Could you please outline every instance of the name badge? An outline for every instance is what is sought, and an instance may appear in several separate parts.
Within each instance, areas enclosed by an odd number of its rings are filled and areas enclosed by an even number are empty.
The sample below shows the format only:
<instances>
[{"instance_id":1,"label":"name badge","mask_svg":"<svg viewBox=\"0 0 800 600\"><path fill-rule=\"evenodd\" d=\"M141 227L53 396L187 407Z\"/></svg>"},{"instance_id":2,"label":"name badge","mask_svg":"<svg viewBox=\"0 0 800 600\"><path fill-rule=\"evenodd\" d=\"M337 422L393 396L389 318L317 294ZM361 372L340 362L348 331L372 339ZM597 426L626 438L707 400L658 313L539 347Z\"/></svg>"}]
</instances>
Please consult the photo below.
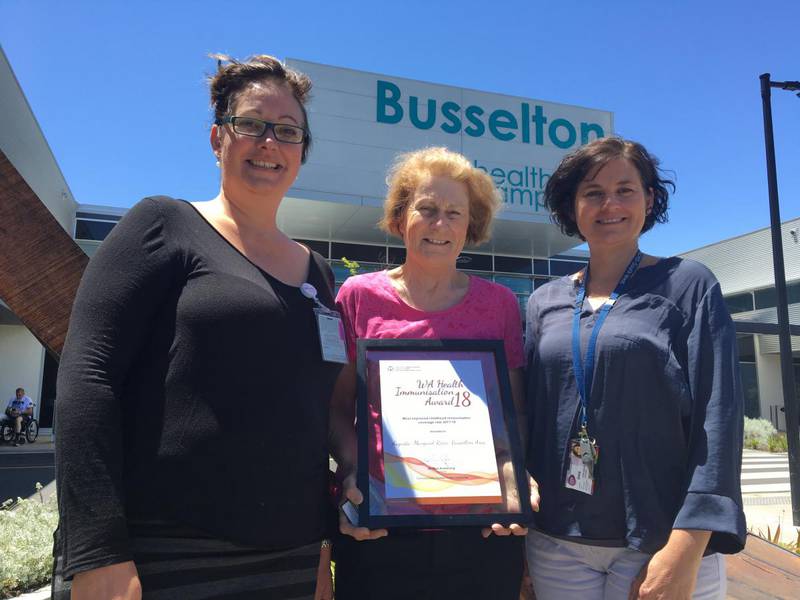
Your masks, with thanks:
<instances>
[{"instance_id":1,"label":"name badge","mask_svg":"<svg viewBox=\"0 0 800 600\"><path fill-rule=\"evenodd\" d=\"M593 494L595 488L594 467L599 457L599 448L592 442L590 451L594 456L586 457L587 452L586 443L579 439L571 439L569 442L569 450L567 453L567 463L566 474L564 484L566 488L575 490L589 495Z\"/></svg>"},{"instance_id":2,"label":"name badge","mask_svg":"<svg viewBox=\"0 0 800 600\"><path fill-rule=\"evenodd\" d=\"M346 350L344 329L341 317L338 312L326 309L314 308L314 312L316 317L322 357L324 361L345 364L349 362Z\"/></svg>"}]
</instances>

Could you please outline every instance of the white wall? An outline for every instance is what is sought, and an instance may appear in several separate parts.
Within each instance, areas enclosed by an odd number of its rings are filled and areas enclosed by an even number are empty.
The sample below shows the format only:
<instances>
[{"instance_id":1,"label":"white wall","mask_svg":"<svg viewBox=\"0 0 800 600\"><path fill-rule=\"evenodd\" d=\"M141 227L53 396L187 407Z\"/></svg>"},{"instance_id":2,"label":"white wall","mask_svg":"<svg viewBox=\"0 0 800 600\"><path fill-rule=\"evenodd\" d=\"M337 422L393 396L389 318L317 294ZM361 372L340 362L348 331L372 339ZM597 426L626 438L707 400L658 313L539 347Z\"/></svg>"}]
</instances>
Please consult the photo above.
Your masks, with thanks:
<instances>
[{"instance_id":1,"label":"white wall","mask_svg":"<svg viewBox=\"0 0 800 600\"><path fill-rule=\"evenodd\" d=\"M680 256L698 261L709 267L720 282L722 290L725 295L774 285L771 231L768 227L747 234L719 242L681 254ZM791 233L800 231L800 217L782 223L781 229L786 281L791 282L800 279L800 237Z\"/></svg>"},{"instance_id":2,"label":"white wall","mask_svg":"<svg viewBox=\"0 0 800 600\"><path fill-rule=\"evenodd\" d=\"M0 47L0 140L0 148L38 197L47 207L62 227L72 236L73 232L76 203L60 169L5 55Z\"/></svg>"},{"instance_id":3,"label":"white wall","mask_svg":"<svg viewBox=\"0 0 800 600\"><path fill-rule=\"evenodd\" d=\"M5 409L5 404L14 394L16 387L23 387L36 404L35 415L38 416L44 355L44 349L30 332L24 326L6 325L0 325L0 401Z\"/></svg>"},{"instance_id":4,"label":"white wall","mask_svg":"<svg viewBox=\"0 0 800 600\"><path fill-rule=\"evenodd\" d=\"M538 178L540 168L549 175L566 152L580 145L582 125L600 127L606 136L613 132L613 114L607 111L485 92L289 59L289 64L310 76L314 84L308 119L314 134L314 146L308 162L302 170L290 196L315 198L301 192L323 193L329 201L380 206L384 196L386 171L398 153L433 145L446 146L475 160L493 176L500 189L509 188L509 199L499 219L514 219L514 213L549 223L549 218L543 208L521 200L543 188ZM513 125L500 125L499 138L493 125L501 112ZM469 114L482 123L482 133L469 133L472 122ZM559 124L573 128L575 135L568 143ZM549 131L557 125L556 139L568 147L558 147ZM396 123L386 119L387 114L401 119ZM412 115L426 123L412 124ZM595 139L597 132L587 133L587 139ZM388 93L384 85L392 86L394 92ZM475 117L472 109L484 111ZM448 116L444 115L445 106L450 106ZM389 108L381 100L386 99L393 108ZM537 108L541 115L533 120Z\"/></svg>"},{"instance_id":5,"label":"white wall","mask_svg":"<svg viewBox=\"0 0 800 600\"><path fill-rule=\"evenodd\" d=\"M754 335L758 382L761 417L770 420L770 406L783 407L783 395L781 381L780 354L762 354L761 343L762 336ZM779 412L777 425L779 430L785 431L785 414ZM775 424L773 408L773 424Z\"/></svg>"}]
</instances>

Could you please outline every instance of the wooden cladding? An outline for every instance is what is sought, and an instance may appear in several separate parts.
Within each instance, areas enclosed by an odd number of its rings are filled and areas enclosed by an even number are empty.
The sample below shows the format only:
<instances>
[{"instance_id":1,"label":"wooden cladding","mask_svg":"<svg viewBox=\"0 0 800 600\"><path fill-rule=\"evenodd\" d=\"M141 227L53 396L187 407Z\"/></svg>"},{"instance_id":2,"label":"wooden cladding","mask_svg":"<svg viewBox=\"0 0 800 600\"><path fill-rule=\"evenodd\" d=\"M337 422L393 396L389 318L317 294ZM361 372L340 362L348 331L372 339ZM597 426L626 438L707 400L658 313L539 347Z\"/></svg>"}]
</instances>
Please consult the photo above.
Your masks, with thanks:
<instances>
[{"instance_id":1,"label":"wooden cladding","mask_svg":"<svg viewBox=\"0 0 800 600\"><path fill-rule=\"evenodd\" d=\"M88 262L87 256L61 226L0 149L0 297L31 332L51 353L58 357L65 341L71 309L82 274Z\"/></svg>"}]
</instances>

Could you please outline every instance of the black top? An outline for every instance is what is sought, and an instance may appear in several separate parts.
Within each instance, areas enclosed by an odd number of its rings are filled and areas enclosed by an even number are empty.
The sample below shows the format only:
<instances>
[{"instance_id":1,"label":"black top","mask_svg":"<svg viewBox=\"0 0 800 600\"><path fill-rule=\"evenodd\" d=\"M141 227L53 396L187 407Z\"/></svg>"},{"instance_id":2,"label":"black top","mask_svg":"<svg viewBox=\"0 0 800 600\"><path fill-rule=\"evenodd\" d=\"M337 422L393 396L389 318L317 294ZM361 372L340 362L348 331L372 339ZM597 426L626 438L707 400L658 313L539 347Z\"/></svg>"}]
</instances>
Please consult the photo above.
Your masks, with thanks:
<instances>
[{"instance_id":1,"label":"black top","mask_svg":"<svg viewBox=\"0 0 800 600\"><path fill-rule=\"evenodd\" d=\"M535 515L535 526L547 533L601 545L621 545L653 554L665 544L672 528L712 530L709 550L729 553L742 550L746 533L740 489L743 407L734 327L723 300L719 284L709 270L697 262L670 257L636 272L609 314L598 337L594 378L589 400L588 429L600 448L596 469L596 492L591 496L564 487L567 440L576 434L579 400L573 367L571 332L577 284L567 276L539 288L529 301L527 319L529 368L528 393L530 426L528 467L541 489L541 511ZM581 316L582 357L597 316L586 301Z\"/></svg>"},{"instance_id":2,"label":"black top","mask_svg":"<svg viewBox=\"0 0 800 600\"><path fill-rule=\"evenodd\" d=\"M162 197L142 200L116 225L88 265L76 298L58 374L56 412L56 461L60 515L60 535L65 575L130 559L127 519L161 519L201 529L222 538L269 551L302 546L326 536L328 402L340 365L322 362L312 300L258 268L217 232L189 203ZM332 270L317 253L312 254L307 281L315 286L322 304L334 307Z\"/></svg>"}]
</instances>

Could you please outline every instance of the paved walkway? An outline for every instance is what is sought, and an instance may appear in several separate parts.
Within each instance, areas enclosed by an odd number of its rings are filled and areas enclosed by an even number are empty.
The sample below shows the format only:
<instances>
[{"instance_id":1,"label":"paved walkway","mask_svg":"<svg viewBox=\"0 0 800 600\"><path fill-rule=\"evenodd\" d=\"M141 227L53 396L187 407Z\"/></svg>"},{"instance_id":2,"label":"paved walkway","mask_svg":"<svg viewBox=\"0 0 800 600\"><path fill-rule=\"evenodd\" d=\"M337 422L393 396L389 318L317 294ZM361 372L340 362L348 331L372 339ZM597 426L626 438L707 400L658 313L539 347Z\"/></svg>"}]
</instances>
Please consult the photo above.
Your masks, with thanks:
<instances>
[{"instance_id":1,"label":"paved walkway","mask_svg":"<svg viewBox=\"0 0 800 600\"><path fill-rule=\"evenodd\" d=\"M743 456L742 473L742 487L744 510L746 515L748 530L763 537L770 535L774 536L780 526L780 540L786 543L794 543L798 541L798 529L792 524L792 515L788 461L788 453L771 453L745 449Z\"/></svg>"},{"instance_id":2,"label":"paved walkway","mask_svg":"<svg viewBox=\"0 0 800 600\"><path fill-rule=\"evenodd\" d=\"M773 536L779 525L781 530L781 539L787 543L797 542L798 530L792 523L792 515L787 454L745 450L743 455L742 476L743 503L749 530L766 538L768 530ZM793 566L794 575L789 575L786 570L774 566L771 562L767 564L758 563L746 552L734 558L728 557L729 598L743 599L772 597L779 598L791 598L776 592L768 597L757 591L759 585L764 585L764 575L772 582L783 582L791 580L791 585L796 586L797 568ZM26 444L17 448L10 446L0 446L0 453L33 454L53 451L53 443L48 441L38 442L34 444ZM45 600L49 598L49 587L23 595L17 600ZM47 494L54 493L54 482L42 491ZM798 559L792 558L790 564L794 566Z\"/></svg>"},{"instance_id":3,"label":"paved walkway","mask_svg":"<svg viewBox=\"0 0 800 600\"><path fill-rule=\"evenodd\" d=\"M773 495L790 494L790 489L788 458L788 453L773 453L750 450L744 450L742 465L742 494L764 494L768 493Z\"/></svg>"}]
</instances>

